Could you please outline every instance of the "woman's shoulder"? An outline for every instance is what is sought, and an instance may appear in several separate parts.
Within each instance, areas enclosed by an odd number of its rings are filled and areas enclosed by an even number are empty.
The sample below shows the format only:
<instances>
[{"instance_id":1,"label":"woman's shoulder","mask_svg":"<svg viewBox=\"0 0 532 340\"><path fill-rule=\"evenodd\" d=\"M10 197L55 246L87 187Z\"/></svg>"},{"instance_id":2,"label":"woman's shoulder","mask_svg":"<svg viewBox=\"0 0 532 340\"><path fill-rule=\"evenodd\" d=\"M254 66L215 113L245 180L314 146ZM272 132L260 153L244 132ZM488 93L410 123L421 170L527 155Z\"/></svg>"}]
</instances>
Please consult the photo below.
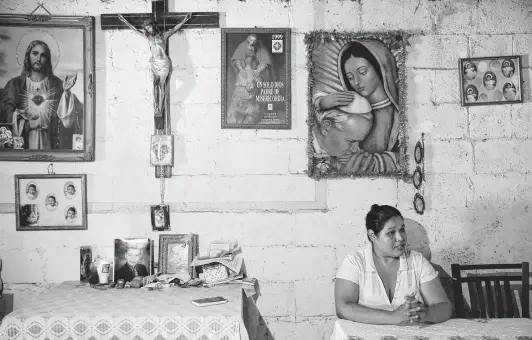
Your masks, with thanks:
<instances>
[{"instance_id":1,"label":"woman's shoulder","mask_svg":"<svg viewBox=\"0 0 532 340\"><path fill-rule=\"evenodd\" d=\"M412 258L420 259L424 257L424 255L422 253L415 250L408 250L409 254L409 256L414 257Z\"/></svg>"},{"instance_id":2,"label":"woman's shoulder","mask_svg":"<svg viewBox=\"0 0 532 340\"><path fill-rule=\"evenodd\" d=\"M423 254L417 251L413 250L409 250L407 256L408 262L410 262L415 265L423 265L421 264L425 261L428 261Z\"/></svg>"},{"instance_id":3,"label":"woman's shoulder","mask_svg":"<svg viewBox=\"0 0 532 340\"><path fill-rule=\"evenodd\" d=\"M345 256L345 261L348 261L353 265L359 268L364 268L365 266L365 249L363 248L353 253L350 253Z\"/></svg>"}]
</instances>

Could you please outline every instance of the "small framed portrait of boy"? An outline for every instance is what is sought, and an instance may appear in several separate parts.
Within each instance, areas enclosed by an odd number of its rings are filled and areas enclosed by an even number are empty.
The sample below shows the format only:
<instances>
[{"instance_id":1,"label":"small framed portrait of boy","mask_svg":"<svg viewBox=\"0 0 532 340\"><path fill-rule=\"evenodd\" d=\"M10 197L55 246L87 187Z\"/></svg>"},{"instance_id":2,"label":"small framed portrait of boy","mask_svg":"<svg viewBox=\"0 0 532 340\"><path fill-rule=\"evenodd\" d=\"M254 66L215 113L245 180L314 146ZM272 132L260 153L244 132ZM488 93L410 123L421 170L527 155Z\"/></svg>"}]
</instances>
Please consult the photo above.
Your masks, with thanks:
<instances>
[{"instance_id":1,"label":"small framed portrait of boy","mask_svg":"<svg viewBox=\"0 0 532 340\"><path fill-rule=\"evenodd\" d=\"M153 253L151 248L153 244L149 238L122 238L120 239L115 239L114 248L114 281L116 282L120 279L124 279L125 282L131 281L138 276L144 277L150 275L152 271L152 259Z\"/></svg>"},{"instance_id":2,"label":"small framed portrait of boy","mask_svg":"<svg viewBox=\"0 0 532 340\"><path fill-rule=\"evenodd\" d=\"M170 230L170 222L169 205L151 205L151 222L153 231L163 231Z\"/></svg>"}]
</instances>

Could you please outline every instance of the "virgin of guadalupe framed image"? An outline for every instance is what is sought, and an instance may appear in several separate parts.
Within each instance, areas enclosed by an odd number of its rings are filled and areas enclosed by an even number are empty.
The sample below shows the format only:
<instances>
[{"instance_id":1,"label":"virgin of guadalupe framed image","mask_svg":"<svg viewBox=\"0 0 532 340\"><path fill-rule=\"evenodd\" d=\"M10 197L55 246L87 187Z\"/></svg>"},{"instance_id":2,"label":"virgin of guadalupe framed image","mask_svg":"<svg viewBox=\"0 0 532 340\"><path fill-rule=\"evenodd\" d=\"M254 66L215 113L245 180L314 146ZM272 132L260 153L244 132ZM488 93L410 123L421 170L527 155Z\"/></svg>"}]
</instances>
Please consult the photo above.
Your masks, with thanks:
<instances>
[{"instance_id":1,"label":"virgin of guadalupe framed image","mask_svg":"<svg viewBox=\"0 0 532 340\"><path fill-rule=\"evenodd\" d=\"M222 128L253 129L291 129L291 78L290 71L291 63L290 59L291 51L291 28L221 28L222 40Z\"/></svg>"},{"instance_id":2,"label":"virgin of guadalupe framed image","mask_svg":"<svg viewBox=\"0 0 532 340\"><path fill-rule=\"evenodd\" d=\"M498 57L466 58L459 60L460 78L460 88L461 102L462 106L468 106L522 103L523 99L522 77L521 70L521 56L496 56Z\"/></svg>"},{"instance_id":3,"label":"virgin of guadalupe framed image","mask_svg":"<svg viewBox=\"0 0 532 340\"><path fill-rule=\"evenodd\" d=\"M165 274L173 274L185 281L198 276L194 267L190 267L191 262L198 253L199 240L197 234L162 234L159 238L159 272Z\"/></svg>"},{"instance_id":4,"label":"virgin of guadalupe framed image","mask_svg":"<svg viewBox=\"0 0 532 340\"><path fill-rule=\"evenodd\" d=\"M0 96L0 130L3 126L6 131L0 133L0 161L94 161L94 112L95 106L94 73L94 17L84 16L44 16L0 14Z\"/></svg>"},{"instance_id":5,"label":"virgin of guadalupe framed image","mask_svg":"<svg viewBox=\"0 0 532 340\"><path fill-rule=\"evenodd\" d=\"M73 175L15 175L15 195L16 231L37 230L87 230L86 174L75 174Z\"/></svg>"},{"instance_id":6,"label":"virgin of guadalupe framed image","mask_svg":"<svg viewBox=\"0 0 532 340\"><path fill-rule=\"evenodd\" d=\"M406 122L405 49L408 35L402 32L364 33L314 31L306 34L305 38L308 54L309 76L309 116L308 175L316 179L342 177L404 177L407 172Z\"/></svg>"}]
</instances>

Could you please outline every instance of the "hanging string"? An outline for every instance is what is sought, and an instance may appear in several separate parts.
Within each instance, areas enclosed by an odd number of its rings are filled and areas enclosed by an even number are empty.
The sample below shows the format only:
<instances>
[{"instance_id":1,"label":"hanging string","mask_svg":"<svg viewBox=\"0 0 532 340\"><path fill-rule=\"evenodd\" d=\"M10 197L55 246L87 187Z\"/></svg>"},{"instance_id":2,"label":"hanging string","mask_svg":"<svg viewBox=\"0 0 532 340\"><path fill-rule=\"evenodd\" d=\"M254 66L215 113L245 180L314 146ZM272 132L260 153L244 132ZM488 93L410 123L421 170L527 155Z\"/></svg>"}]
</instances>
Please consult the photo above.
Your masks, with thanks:
<instances>
[{"instance_id":1,"label":"hanging string","mask_svg":"<svg viewBox=\"0 0 532 340\"><path fill-rule=\"evenodd\" d=\"M165 185L164 166L158 166L159 171L160 183L160 200L161 198L160 207L162 211L164 204Z\"/></svg>"}]
</instances>

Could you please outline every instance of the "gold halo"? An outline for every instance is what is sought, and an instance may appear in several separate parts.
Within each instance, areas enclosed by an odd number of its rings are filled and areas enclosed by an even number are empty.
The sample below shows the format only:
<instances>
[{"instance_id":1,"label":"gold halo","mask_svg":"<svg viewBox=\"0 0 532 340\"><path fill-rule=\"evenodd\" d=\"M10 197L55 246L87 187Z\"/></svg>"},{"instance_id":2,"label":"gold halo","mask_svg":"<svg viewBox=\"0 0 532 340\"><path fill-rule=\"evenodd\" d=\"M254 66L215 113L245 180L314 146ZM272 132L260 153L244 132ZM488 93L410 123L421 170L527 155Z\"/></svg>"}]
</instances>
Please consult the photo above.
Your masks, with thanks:
<instances>
[{"instance_id":1,"label":"gold halo","mask_svg":"<svg viewBox=\"0 0 532 340\"><path fill-rule=\"evenodd\" d=\"M48 46L50 50L50 56L52 63L52 67L54 71L57 66L60 58L60 52L59 45L57 41L49 32L42 30L33 30L26 33L20 40L17 46L16 53L17 60L20 66L24 68L24 61L25 55L27 48L32 41L39 40L45 42ZM53 62L55 59L55 63Z\"/></svg>"}]
</instances>

